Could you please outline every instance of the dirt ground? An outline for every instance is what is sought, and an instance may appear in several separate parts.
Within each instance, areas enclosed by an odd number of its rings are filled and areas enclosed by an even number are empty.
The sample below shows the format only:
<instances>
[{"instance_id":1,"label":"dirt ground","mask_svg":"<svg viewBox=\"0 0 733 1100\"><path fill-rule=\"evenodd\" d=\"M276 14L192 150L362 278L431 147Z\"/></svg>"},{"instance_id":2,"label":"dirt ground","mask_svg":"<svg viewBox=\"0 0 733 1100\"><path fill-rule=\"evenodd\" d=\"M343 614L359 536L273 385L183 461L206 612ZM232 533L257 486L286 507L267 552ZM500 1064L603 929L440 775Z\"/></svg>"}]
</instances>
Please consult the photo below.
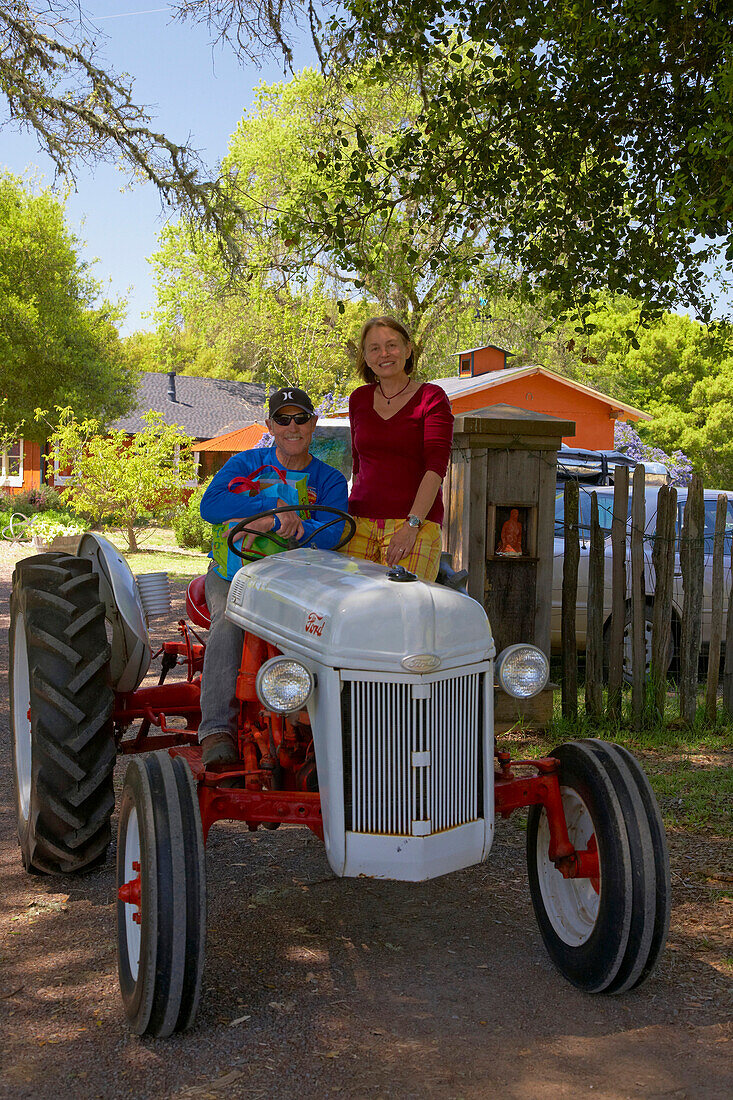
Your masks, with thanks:
<instances>
[{"instance_id":1,"label":"dirt ground","mask_svg":"<svg viewBox=\"0 0 733 1100\"><path fill-rule=\"evenodd\" d=\"M113 850L102 868L82 877L30 877L23 872L16 842L7 689L7 628L12 552L0 550L0 776L0 1093L10 1098L209 1098L437 1097L455 1100L492 1097L721 1098L733 1096L731 980L733 905L720 894L731 869L723 842L685 834L670 836L674 901L669 944L655 973L641 989L618 997L590 997L567 985L548 961L532 913L526 875L521 822L499 823L491 858L482 866L417 886L333 878L319 840L295 827L249 834L241 825L221 823L213 828L207 850L209 918L204 993L197 1022L189 1033L167 1040L143 1040L129 1035L118 992L115 953ZM172 635L167 626L156 625L155 638ZM120 759L115 776L121 785L126 762ZM180 586L176 594L177 616L183 603Z\"/></svg>"}]
</instances>

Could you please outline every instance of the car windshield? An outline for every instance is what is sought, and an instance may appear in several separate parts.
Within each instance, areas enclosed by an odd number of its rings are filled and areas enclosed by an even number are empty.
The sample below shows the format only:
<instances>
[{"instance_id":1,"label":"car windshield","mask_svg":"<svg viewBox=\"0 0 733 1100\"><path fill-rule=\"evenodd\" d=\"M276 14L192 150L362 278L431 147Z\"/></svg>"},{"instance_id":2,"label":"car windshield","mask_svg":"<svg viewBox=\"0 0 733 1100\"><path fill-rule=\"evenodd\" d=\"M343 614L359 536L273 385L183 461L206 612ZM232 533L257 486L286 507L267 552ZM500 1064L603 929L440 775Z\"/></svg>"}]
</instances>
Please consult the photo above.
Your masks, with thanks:
<instances>
[{"instance_id":1,"label":"car windshield","mask_svg":"<svg viewBox=\"0 0 733 1100\"><path fill-rule=\"evenodd\" d=\"M581 537L588 538L590 530L591 497L596 494L598 500L599 522L604 538L611 534L614 494L612 489L592 489L579 485L579 524ZM717 508L717 497L704 500L705 511L704 536L706 554L712 552ZM648 490L646 505L646 523L645 538L653 538L656 528L656 493ZM564 486L558 486L556 490L555 511L555 537L564 537ZM733 499L728 498L726 521L725 554L730 556L733 537ZM678 501L677 530L678 537L683 522L685 499ZM628 517L631 513L631 497L630 495Z\"/></svg>"},{"instance_id":2,"label":"car windshield","mask_svg":"<svg viewBox=\"0 0 733 1100\"><path fill-rule=\"evenodd\" d=\"M589 491L580 485L579 502L579 524L581 533L589 534L590 530L591 500L593 495L597 496L598 501L599 523L604 537L611 534L614 494L613 489L607 490L597 490ZM564 489L559 486L556 491L555 512L555 536L564 537Z\"/></svg>"},{"instance_id":3,"label":"car windshield","mask_svg":"<svg viewBox=\"0 0 733 1100\"><path fill-rule=\"evenodd\" d=\"M713 548L717 508L717 499L706 498L704 502L705 513L703 534L706 553L711 553ZM733 533L733 500L728 498L725 528L724 552L727 556L731 554L731 537ZM678 501L677 528L678 536L682 526L684 515L685 500Z\"/></svg>"}]
</instances>

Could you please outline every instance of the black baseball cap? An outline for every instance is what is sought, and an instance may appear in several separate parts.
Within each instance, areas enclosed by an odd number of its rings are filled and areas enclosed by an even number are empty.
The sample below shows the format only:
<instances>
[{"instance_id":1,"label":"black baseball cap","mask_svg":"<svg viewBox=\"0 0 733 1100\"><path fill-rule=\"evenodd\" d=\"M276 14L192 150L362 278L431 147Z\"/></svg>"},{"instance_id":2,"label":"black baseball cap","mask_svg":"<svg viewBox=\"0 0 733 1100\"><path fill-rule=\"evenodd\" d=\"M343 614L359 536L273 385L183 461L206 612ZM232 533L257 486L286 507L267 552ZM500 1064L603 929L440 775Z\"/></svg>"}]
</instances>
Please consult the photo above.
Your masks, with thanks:
<instances>
[{"instance_id":1,"label":"black baseball cap","mask_svg":"<svg viewBox=\"0 0 733 1100\"><path fill-rule=\"evenodd\" d=\"M269 416L276 414L282 407L290 405L296 406L311 416L315 415L315 410L311 400L307 393L301 389L297 388L284 388L274 392L270 395L268 404Z\"/></svg>"}]
</instances>

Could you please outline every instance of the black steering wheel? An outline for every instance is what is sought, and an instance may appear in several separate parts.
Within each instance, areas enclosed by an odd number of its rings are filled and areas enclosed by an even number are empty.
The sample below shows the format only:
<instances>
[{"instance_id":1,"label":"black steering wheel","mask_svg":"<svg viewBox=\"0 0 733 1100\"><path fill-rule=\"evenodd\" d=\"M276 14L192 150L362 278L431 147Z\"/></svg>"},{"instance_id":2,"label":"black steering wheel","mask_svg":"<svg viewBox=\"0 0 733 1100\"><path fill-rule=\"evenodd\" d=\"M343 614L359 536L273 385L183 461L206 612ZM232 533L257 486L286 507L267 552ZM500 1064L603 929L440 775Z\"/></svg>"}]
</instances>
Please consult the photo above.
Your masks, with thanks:
<instances>
[{"instance_id":1,"label":"black steering wheel","mask_svg":"<svg viewBox=\"0 0 733 1100\"><path fill-rule=\"evenodd\" d=\"M234 539L241 534L249 534L268 539L282 550L284 540L277 533L270 531L265 532L253 531L249 525L259 519L284 513L310 511L332 513L336 518L319 525L310 537L297 545L306 547L317 535L340 522L346 522L347 532L332 550L337 551L352 539L356 531L356 523L352 516L336 508L317 504L286 505L258 513L236 524L228 534L227 543L230 550L245 561L266 556L260 552L251 550L244 550L234 544Z\"/></svg>"}]
</instances>

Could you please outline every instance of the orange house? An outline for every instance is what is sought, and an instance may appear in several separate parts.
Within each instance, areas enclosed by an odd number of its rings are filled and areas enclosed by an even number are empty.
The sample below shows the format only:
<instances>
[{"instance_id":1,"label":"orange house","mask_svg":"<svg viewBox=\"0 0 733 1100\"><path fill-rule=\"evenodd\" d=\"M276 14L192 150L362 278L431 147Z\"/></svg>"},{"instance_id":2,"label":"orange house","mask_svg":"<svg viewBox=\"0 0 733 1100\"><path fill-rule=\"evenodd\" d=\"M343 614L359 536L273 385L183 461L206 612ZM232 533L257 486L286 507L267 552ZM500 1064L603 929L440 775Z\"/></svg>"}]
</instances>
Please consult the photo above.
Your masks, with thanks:
<instances>
[{"instance_id":1,"label":"orange house","mask_svg":"<svg viewBox=\"0 0 733 1100\"><path fill-rule=\"evenodd\" d=\"M263 435L267 432L267 427L263 424L255 423L248 426L210 439L200 443L195 444L195 449L199 456L199 480L203 481L217 472L232 455L256 447Z\"/></svg>"},{"instance_id":2,"label":"orange house","mask_svg":"<svg viewBox=\"0 0 733 1100\"><path fill-rule=\"evenodd\" d=\"M160 412L166 423L178 425L195 440L194 451L198 459L199 443L223 432L236 435L231 429L245 429L261 419L266 401L266 389L262 384L181 375L172 372L143 372L140 377L136 408L112 425L132 436L144 428L143 414L150 409ZM48 446L21 439L4 451L0 451L0 493L16 494L46 484L56 487L65 485L67 478L47 460ZM215 465L216 459L214 453L206 455L202 473L204 477L215 470L206 468L206 461ZM258 424L255 441L260 439L265 429ZM229 455L225 453L218 465L222 465Z\"/></svg>"},{"instance_id":3,"label":"orange house","mask_svg":"<svg viewBox=\"0 0 733 1100\"><path fill-rule=\"evenodd\" d=\"M653 418L643 411L608 396L590 387L564 377L542 367L530 365L519 367L507 366L507 358L512 354L494 345L458 351L458 377L435 379L435 383L445 390L455 415L497 404L506 404L534 412L547 414L576 423L576 435L562 439L566 445L593 450L607 450L614 448L614 427L616 420L648 421Z\"/></svg>"},{"instance_id":4,"label":"orange house","mask_svg":"<svg viewBox=\"0 0 733 1100\"><path fill-rule=\"evenodd\" d=\"M34 488L41 484L41 444L20 438L5 450L0 450L0 491L12 495Z\"/></svg>"}]
</instances>

